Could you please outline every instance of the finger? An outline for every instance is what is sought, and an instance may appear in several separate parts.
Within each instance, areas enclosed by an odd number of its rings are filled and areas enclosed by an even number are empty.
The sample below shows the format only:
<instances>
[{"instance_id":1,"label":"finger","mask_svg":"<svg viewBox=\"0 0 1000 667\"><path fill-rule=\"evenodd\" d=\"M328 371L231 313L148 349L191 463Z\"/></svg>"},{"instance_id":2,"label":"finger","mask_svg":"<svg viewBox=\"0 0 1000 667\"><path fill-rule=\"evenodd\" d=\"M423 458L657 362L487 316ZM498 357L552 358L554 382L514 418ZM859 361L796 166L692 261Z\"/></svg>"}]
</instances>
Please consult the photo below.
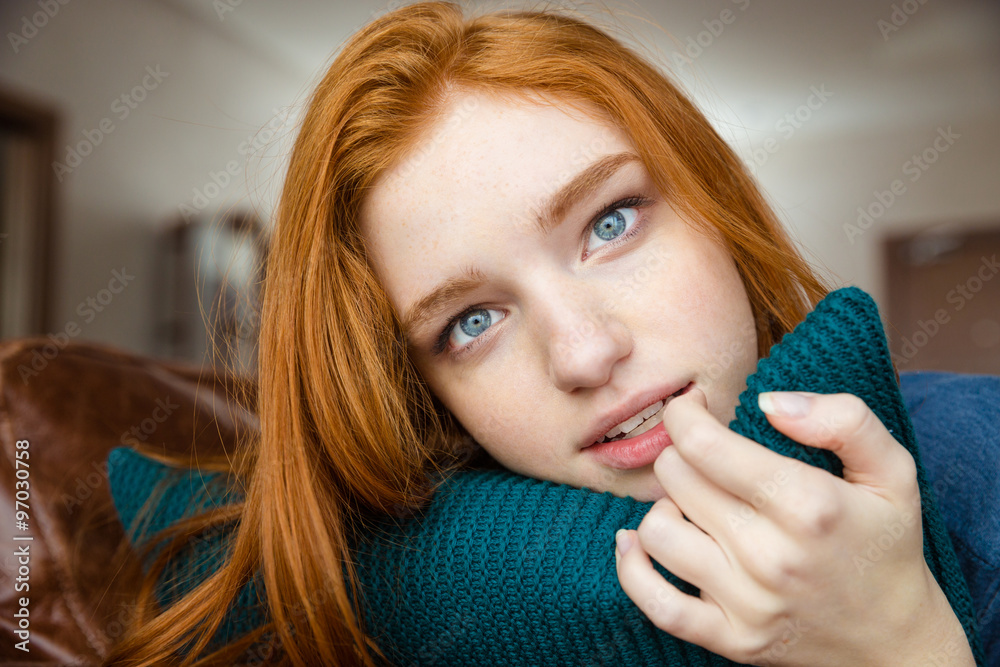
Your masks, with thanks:
<instances>
[{"instance_id":1,"label":"finger","mask_svg":"<svg viewBox=\"0 0 1000 667\"><path fill-rule=\"evenodd\" d=\"M752 504L735 497L708 480L681 458L671 447L662 453L654 465L660 472L661 482L670 494L666 499L691 520L683 522L712 542L713 550L702 544L696 553L699 562L677 561L682 558L692 559L691 551L677 547L678 538L670 541L658 551L653 540L643 540L644 549L656 560L682 578L701 588L711 591L722 591L722 598L732 588L731 581L741 573L748 573L757 581L773 581L774 562L768 556L779 552L784 540L780 537L789 526L798 527L801 514L810 517L810 508L818 504L826 511L835 504L822 495L792 504L786 497L772 503L777 489L765 486L755 496ZM657 521L655 503L642 521ZM694 540L697 536L688 531L682 539ZM709 558L717 553L722 555L718 558ZM639 527L640 537L643 529L642 522Z\"/></svg>"},{"instance_id":2,"label":"finger","mask_svg":"<svg viewBox=\"0 0 1000 667\"><path fill-rule=\"evenodd\" d=\"M658 628L674 636L713 651L718 641L714 637L724 637L728 629L726 618L720 608L698 597L685 594L664 579L653 567L649 557L636 537L635 531L623 531L616 552L616 561L618 577L623 589L628 596Z\"/></svg>"},{"instance_id":3,"label":"finger","mask_svg":"<svg viewBox=\"0 0 1000 667\"><path fill-rule=\"evenodd\" d=\"M677 505L669 497L658 500L643 518L636 531L639 543L645 552L669 571L700 589L710 591L724 591L728 576L732 571L728 559L719 544L690 521L685 519Z\"/></svg>"},{"instance_id":4,"label":"finger","mask_svg":"<svg viewBox=\"0 0 1000 667\"><path fill-rule=\"evenodd\" d=\"M747 503L727 491L685 460L675 447L668 447L659 455L654 463L654 473L670 499L688 519L700 529L725 546L727 542L721 538L728 525L732 522L731 517L743 514Z\"/></svg>"},{"instance_id":5,"label":"finger","mask_svg":"<svg viewBox=\"0 0 1000 667\"><path fill-rule=\"evenodd\" d=\"M663 418L664 427L674 444L660 456L673 449L689 464L705 477L733 496L752 505L759 510L780 491L792 479L809 471L809 466L803 462L778 454L722 425L708 410L705 395L700 389L695 388L671 401L665 406Z\"/></svg>"},{"instance_id":6,"label":"finger","mask_svg":"<svg viewBox=\"0 0 1000 667\"><path fill-rule=\"evenodd\" d=\"M765 392L758 395L758 402L772 426L797 442L829 450L837 455L844 465L843 477L847 481L879 489L912 494L917 488L915 462L910 452L897 441L860 397L847 393L825 394L806 392Z\"/></svg>"}]
</instances>

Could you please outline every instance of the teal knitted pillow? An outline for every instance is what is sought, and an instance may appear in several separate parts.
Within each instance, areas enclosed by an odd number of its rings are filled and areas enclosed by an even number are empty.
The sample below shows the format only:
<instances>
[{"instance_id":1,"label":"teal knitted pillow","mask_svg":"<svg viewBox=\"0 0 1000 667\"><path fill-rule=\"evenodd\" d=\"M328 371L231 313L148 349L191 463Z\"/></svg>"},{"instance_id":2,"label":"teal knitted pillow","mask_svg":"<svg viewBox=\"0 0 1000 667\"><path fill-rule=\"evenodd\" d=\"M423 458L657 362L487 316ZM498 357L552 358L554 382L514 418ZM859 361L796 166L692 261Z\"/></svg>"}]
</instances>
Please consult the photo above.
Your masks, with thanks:
<instances>
[{"instance_id":1,"label":"teal knitted pillow","mask_svg":"<svg viewBox=\"0 0 1000 667\"><path fill-rule=\"evenodd\" d=\"M477 470L452 473L428 507L416 517L399 523L387 517L357 547L357 565L365 599L363 613L370 633L395 664L481 665L572 664L727 666L735 663L658 630L623 592L617 579L613 550L615 530L636 527L652 504L518 475L504 470ZM978 665L984 664L970 596L919 457L914 432L897 384L876 304L863 290L851 286L830 292L798 326L774 347L749 378L730 428L778 452L842 475L841 463L832 453L798 444L773 429L757 406L758 392L795 389L823 393L851 393L860 396L915 459L921 495L925 559L967 632ZM123 523L142 542L132 523L154 484L174 475L143 533L149 535L200 507L227 502L233 496L217 474L173 470L122 446L111 451L108 461L112 495ZM225 556L225 533L203 537L175 559L160 589L161 599L166 603L214 570ZM267 614L258 597L260 579L247 585L215 639L215 646L261 625ZM687 593L698 590L654 564L669 581Z\"/></svg>"}]
</instances>

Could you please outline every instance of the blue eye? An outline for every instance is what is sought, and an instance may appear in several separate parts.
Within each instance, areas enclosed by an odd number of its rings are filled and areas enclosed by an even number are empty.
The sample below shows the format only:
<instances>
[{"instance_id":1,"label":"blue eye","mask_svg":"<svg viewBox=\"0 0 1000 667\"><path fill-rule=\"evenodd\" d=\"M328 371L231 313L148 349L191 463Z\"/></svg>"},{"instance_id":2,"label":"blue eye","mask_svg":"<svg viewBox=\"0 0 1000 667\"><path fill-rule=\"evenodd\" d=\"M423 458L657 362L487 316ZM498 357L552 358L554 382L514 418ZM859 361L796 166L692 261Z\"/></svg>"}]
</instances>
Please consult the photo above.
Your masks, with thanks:
<instances>
[{"instance_id":1,"label":"blue eye","mask_svg":"<svg viewBox=\"0 0 1000 667\"><path fill-rule=\"evenodd\" d=\"M613 204L612 208L600 214L591 227L590 241L612 241L626 233L627 230L632 228L638 215L638 209L633 206L642 200L634 202L627 199ZM606 244L599 244L596 248L588 244L587 251L590 252Z\"/></svg>"},{"instance_id":2,"label":"blue eye","mask_svg":"<svg viewBox=\"0 0 1000 667\"><path fill-rule=\"evenodd\" d=\"M482 308L474 308L458 316L447 325L436 345L435 352L442 352L453 334L456 334L456 344L460 349L479 336L484 332L495 322L503 319L504 313L498 310ZM461 336L465 336L468 340L463 340Z\"/></svg>"}]
</instances>

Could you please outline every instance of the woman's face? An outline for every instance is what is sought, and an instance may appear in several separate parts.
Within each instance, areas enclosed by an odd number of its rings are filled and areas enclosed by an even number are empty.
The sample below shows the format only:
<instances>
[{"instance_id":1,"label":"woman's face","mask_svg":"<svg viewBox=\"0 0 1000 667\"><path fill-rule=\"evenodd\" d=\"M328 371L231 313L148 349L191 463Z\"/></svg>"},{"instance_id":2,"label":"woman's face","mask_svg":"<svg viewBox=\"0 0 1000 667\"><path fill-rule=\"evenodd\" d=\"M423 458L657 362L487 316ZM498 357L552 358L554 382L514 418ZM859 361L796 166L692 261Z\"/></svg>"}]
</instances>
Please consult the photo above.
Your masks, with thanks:
<instances>
[{"instance_id":1,"label":"woman's face","mask_svg":"<svg viewBox=\"0 0 1000 667\"><path fill-rule=\"evenodd\" d=\"M378 180L363 204L361 221L372 264L404 326L411 358L432 391L471 434L501 465L523 475L649 501L665 496L653 473L653 460L670 443L657 412L623 438L614 427L693 383L706 394L710 412L727 425L758 357L752 311L734 262L724 248L683 220L657 190L626 136L607 122L534 101L504 102L466 93L453 99L438 125L408 157ZM593 444L609 431L620 443Z\"/></svg>"}]
</instances>

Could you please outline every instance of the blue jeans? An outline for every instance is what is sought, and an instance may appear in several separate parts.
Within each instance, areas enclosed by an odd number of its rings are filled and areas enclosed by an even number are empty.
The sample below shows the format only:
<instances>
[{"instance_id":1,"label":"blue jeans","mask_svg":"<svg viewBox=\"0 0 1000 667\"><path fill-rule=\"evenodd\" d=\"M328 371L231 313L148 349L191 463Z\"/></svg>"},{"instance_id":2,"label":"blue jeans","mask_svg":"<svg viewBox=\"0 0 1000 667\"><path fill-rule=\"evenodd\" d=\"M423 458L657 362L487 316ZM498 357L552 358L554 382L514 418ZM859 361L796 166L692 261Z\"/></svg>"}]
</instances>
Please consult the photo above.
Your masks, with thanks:
<instances>
[{"instance_id":1,"label":"blue jeans","mask_svg":"<svg viewBox=\"0 0 1000 667\"><path fill-rule=\"evenodd\" d=\"M900 387L915 430L922 463L926 469L935 499L942 513L970 590L988 665L1000 667L1000 515L1000 376L980 375L933 371L900 371Z\"/></svg>"}]
</instances>

